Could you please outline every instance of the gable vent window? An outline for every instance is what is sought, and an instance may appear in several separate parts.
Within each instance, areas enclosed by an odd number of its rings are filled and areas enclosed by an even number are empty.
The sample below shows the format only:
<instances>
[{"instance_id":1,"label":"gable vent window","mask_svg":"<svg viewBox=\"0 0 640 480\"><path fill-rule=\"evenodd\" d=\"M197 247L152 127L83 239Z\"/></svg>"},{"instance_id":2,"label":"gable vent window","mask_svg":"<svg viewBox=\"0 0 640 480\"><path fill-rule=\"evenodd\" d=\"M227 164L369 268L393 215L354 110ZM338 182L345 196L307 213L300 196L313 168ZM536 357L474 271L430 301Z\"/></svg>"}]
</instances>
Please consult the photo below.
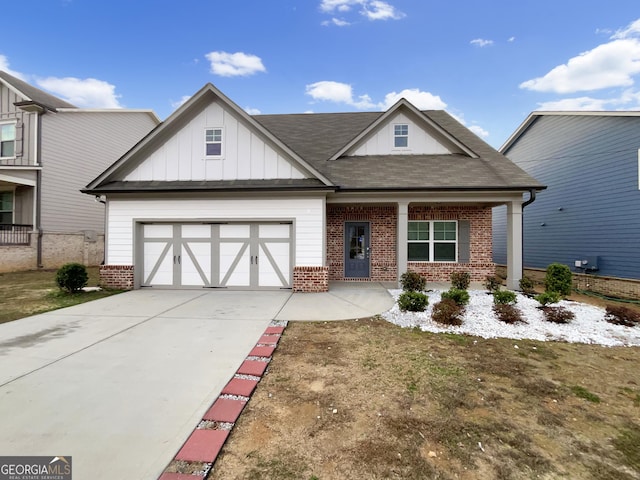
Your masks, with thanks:
<instances>
[{"instance_id":1,"label":"gable vent window","mask_svg":"<svg viewBox=\"0 0 640 480\"><path fill-rule=\"evenodd\" d=\"M208 157L222 157L222 147L223 142L222 140L223 132L221 128L213 128L205 130L205 155Z\"/></svg>"},{"instance_id":2,"label":"gable vent window","mask_svg":"<svg viewBox=\"0 0 640 480\"><path fill-rule=\"evenodd\" d=\"M394 148L408 148L408 124L398 124L394 126Z\"/></svg>"},{"instance_id":3,"label":"gable vent window","mask_svg":"<svg viewBox=\"0 0 640 480\"><path fill-rule=\"evenodd\" d=\"M9 123L7 124L0 124L0 157L6 158L7 157L15 157L16 123Z\"/></svg>"}]
</instances>

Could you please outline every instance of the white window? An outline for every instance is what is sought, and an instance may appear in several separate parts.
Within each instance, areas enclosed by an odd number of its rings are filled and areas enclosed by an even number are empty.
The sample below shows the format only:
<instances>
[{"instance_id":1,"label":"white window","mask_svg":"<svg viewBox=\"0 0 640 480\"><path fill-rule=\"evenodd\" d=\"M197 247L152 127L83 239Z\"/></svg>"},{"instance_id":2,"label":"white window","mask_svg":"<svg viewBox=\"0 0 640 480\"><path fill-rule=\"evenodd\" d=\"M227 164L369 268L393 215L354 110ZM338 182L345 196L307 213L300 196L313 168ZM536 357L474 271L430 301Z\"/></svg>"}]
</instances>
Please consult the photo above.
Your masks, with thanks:
<instances>
[{"instance_id":1,"label":"white window","mask_svg":"<svg viewBox=\"0 0 640 480\"><path fill-rule=\"evenodd\" d=\"M0 191L0 225L9 225L13 224L13 195L14 195L12 191Z\"/></svg>"},{"instance_id":2,"label":"white window","mask_svg":"<svg viewBox=\"0 0 640 480\"><path fill-rule=\"evenodd\" d=\"M457 221L410 221L408 224L408 261L457 262Z\"/></svg>"},{"instance_id":3,"label":"white window","mask_svg":"<svg viewBox=\"0 0 640 480\"><path fill-rule=\"evenodd\" d=\"M15 156L16 125L15 123L5 123L0 125L0 157L5 158L10 158Z\"/></svg>"},{"instance_id":4,"label":"white window","mask_svg":"<svg viewBox=\"0 0 640 480\"><path fill-rule=\"evenodd\" d=\"M408 124L395 124L394 127L394 148L408 148Z\"/></svg>"},{"instance_id":5,"label":"white window","mask_svg":"<svg viewBox=\"0 0 640 480\"><path fill-rule=\"evenodd\" d=\"M222 157L223 147L223 132L222 128L207 128L205 131L205 157Z\"/></svg>"}]
</instances>

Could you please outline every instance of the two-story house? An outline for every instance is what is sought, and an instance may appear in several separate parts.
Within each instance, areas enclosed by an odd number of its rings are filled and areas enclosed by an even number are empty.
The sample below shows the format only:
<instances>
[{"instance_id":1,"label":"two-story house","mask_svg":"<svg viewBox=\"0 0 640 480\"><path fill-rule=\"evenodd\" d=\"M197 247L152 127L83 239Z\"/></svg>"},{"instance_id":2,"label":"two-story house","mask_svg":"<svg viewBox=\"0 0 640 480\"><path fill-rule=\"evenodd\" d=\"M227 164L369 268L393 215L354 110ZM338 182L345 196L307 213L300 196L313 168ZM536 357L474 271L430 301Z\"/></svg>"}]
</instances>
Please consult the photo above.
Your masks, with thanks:
<instances>
[{"instance_id":1,"label":"two-story house","mask_svg":"<svg viewBox=\"0 0 640 480\"><path fill-rule=\"evenodd\" d=\"M158 124L159 120L151 110L99 109L81 109L0 70L0 272L40 268L54 268L72 260L93 266L103 262L105 206L99 201L81 194L80 189L115 160L125 153Z\"/></svg>"}]
</instances>

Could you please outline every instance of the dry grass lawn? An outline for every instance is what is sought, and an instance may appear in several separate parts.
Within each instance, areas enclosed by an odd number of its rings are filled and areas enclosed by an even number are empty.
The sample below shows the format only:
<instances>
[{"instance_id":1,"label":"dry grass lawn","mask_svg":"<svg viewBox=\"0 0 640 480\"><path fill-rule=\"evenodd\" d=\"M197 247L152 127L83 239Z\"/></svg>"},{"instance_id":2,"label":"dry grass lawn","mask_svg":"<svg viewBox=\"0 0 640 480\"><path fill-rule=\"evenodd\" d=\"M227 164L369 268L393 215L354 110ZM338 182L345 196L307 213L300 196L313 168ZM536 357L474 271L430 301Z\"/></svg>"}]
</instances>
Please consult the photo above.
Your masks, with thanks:
<instances>
[{"instance_id":1,"label":"dry grass lawn","mask_svg":"<svg viewBox=\"0 0 640 480\"><path fill-rule=\"evenodd\" d=\"M640 478L640 348L609 348L587 345L499 339L428 333L400 328L377 318L357 321L324 323L289 323L267 373L240 418L208 479L302 479L306 480L355 479L609 479L630 480Z\"/></svg>"}]
</instances>

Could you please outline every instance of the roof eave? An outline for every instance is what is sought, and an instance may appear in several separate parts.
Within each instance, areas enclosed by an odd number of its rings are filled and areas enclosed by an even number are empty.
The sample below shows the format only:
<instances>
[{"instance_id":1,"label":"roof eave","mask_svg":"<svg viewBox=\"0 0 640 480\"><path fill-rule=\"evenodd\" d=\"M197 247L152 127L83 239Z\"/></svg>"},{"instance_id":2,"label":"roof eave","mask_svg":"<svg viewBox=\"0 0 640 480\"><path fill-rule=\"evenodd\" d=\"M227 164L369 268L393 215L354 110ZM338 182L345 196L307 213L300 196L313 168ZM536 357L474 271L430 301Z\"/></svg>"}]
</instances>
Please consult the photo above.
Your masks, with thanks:
<instances>
[{"instance_id":1,"label":"roof eave","mask_svg":"<svg viewBox=\"0 0 640 480\"><path fill-rule=\"evenodd\" d=\"M332 192L336 191L336 187L322 185L317 186L276 186L278 187L243 186L215 188L205 186L191 187L170 187L161 189L149 187L103 188L87 188L79 190L84 194L93 195L124 194L135 193L133 194L146 193L224 193L247 192L320 192Z\"/></svg>"}]
</instances>

